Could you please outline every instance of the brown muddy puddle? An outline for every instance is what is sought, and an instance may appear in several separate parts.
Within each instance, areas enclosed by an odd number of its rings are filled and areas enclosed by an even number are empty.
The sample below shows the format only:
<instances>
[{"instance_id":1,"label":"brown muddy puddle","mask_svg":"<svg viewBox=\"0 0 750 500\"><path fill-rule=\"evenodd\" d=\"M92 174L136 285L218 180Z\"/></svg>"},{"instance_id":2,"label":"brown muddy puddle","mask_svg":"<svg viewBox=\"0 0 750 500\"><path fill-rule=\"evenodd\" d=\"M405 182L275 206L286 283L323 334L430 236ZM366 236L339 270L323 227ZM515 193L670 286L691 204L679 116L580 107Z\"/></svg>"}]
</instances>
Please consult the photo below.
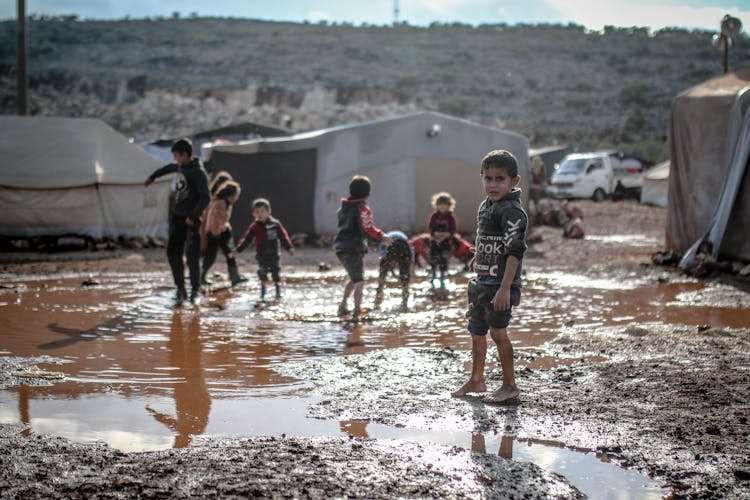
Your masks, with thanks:
<instances>
[{"instance_id":1,"label":"brown muddy puddle","mask_svg":"<svg viewBox=\"0 0 750 500\"><path fill-rule=\"evenodd\" d=\"M534 463L564 475L583 491L600 497L602 491L625 492L634 497L662 496L665 491L645 476L609 464L603 457L546 443L514 442L506 436L427 431L362 422L335 422L305 418L310 384L280 375L274 368L286 362L360 353L375 349L403 347L451 347L468 350L470 340L465 332L465 276L458 275L450 286L447 299L435 296L426 281L413 285L410 312L398 313L400 299L395 288L391 288L380 310L374 310L358 329L336 317L337 302L342 290L342 276L298 272L289 275L282 300L256 308L257 292L253 283L245 289L215 291L198 306L170 309L172 291L165 273L107 274L96 276L97 286L81 286L87 276L17 277L0 290L0 355L25 356L47 355L65 360L63 366L40 366L65 373L65 381L42 387L13 387L0 391L0 422L26 424L32 433L48 433L79 441L103 441L126 452L182 447L203 436L258 436L263 435L320 436L347 435L432 441L499 454ZM690 298L705 286L697 282L649 283L636 275L614 281L573 275L528 272L522 306L515 314L513 337L522 365L544 369L568 362L544 355L543 345L566 325L625 326L642 322L750 328L750 320L741 308L691 305ZM371 304L373 290L365 301Z\"/></svg>"}]
</instances>

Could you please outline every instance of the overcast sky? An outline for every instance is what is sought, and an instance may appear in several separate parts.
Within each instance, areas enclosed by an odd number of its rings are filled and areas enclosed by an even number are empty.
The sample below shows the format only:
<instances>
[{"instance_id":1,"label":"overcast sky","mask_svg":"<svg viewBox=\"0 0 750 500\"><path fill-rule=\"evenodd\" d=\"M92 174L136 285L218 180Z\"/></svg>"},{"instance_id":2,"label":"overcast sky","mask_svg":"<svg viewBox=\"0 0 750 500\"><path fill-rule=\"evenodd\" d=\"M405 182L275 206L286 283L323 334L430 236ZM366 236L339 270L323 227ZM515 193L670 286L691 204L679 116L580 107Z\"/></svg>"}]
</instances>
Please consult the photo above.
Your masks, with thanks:
<instances>
[{"instance_id":1,"label":"overcast sky","mask_svg":"<svg viewBox=\"0 0 750 500\"><path fill-rule=\"evenodd\" d=\"M592 29L599 29L605 25L624 26L642 26L657 29L667 26L718 30L721 18L728 13L739 18L747 30L750 25L750 0L604 0L597 2L590 0L398 0L400 11L399 19L417 25L426 25L434 21L476 24L487 23L576 23ZM214 0L26 0L27 14L78 14L81 18L115 19L126 17L137 18L159 16L169 16L178 11L183 17L188 15L242 17L267 20L306 21L316 22L321 20L373 24L388 24L394 20L394 0ZM16 16L16 0L0 0L0 19L7 19Z\"/></svg>"}]
</instances>

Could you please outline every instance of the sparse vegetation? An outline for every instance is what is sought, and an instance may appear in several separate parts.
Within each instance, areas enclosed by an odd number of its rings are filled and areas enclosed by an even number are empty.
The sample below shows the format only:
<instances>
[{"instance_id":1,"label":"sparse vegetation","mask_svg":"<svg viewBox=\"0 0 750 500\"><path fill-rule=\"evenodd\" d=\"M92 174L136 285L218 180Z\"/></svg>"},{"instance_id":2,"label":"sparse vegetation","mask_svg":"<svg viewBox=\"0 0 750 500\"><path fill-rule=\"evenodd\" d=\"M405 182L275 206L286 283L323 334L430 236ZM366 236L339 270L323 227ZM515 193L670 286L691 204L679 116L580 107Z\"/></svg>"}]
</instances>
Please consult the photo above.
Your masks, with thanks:
<instances>
[{"instance_id":1,"label":"sparse vegetation","mask_svg":"<svg viewBox=\"0 0 750 500\"><path fill-rule=\"evenodd\" d=\"M290 115L297 128L312 128L403 113L419 109L432 109L524 133L537 145L569 140L634 144L665 141L668 108L675 94L721 71L720 54L710 47L710 32L669 29L649 34L645 29L607 27L601 32L589 32L579 25L472 25L435 23L423 28L402 23L394 27L350 24L265 22L253 20L202 17L175 12L170 19L83 21L74 16L33 16L29 21L30 108L36 114L101 117L126 134L186 133L180 126L213 127L244 119L279 125ZM15 21L0 21L0 113L15 111ZM270 87L285 89L288 95L301 96L260 106L257 92ZM747 37L736 37L729 64L736 68L748 57ZM211 97L217 104L208 111L201 101ZM334 97L304 99L311 92ZM139 79L138 91L130 89L132 80Z\"/></svg>"}]
</instances>

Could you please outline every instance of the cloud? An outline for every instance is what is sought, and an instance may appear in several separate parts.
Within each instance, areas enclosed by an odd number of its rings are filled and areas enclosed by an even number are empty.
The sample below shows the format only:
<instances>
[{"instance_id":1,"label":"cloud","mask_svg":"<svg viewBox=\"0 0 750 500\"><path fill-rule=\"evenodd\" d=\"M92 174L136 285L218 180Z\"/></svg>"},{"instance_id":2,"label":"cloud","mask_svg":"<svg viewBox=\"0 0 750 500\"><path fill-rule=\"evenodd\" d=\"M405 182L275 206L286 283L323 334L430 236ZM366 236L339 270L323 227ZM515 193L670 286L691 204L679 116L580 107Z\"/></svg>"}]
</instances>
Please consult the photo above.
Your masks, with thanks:
<instances>
[{"instance_id":1,"label":"cloud","mask_svg":"<svg viewBox=\"0 0 750 500\"><path fill-rule=\"evenodd\" d=\"M750 27L750 10L742 10L737 7L726 8L713 6L697 7L685 5L661 4L650 2L627 0L609 0L606 4L606 9L592 9L590 1L586 0L547 0L550 7L556 11L563 22L571 21L593 29L599 29L606 25L621 26L645 26L655 29L675 26L713 30L717 30L724 15L729 14L739 18L746 28Z\"/></svg>"},{"instance_id":2,"label":"cloud","mask_svg":"<svg viewBox=\"0 0 750 500\"><path fill-rule=\"evenodd\" d=\"M462 19L461 12L469 12L475 10L483 10L495 3L491 0L418 0L417 3L422 11L426 11L432 14L440 17L449 16L454 19ZM402 0L401 4L405 3Z\"/></svg>"},{"instance_id":3,"label":"cloud","mask_svg":"<svg viewBox=\"0 0 750 500\"><path fill-rule=\"evenodd\" d=\"M324 11L315 10L313 11L309 11L306 17L309 21L313 22L317 22L323 20L331 20L332 16L328 12Z\"/></svg>"}]
</instances>

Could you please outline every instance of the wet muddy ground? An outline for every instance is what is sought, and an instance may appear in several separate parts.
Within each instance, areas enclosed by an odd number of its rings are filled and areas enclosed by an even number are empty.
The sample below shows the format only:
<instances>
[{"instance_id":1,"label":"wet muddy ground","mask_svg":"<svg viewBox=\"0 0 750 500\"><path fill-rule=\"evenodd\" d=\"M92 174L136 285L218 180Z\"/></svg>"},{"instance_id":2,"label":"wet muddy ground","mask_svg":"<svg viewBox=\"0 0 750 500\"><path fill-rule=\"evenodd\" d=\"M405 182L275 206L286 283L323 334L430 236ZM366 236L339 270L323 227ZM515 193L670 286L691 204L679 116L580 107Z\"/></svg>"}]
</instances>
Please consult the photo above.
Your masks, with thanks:
<instances>
[{"instance_id":1,"label":"wet muddy ground","mask_svg":"<svg viewBox=\"0 0 750 500\"><path fill-rule=\"evenodd\" d=\"M449 394L468 377L470 339L465 331L465 285L469 276L454 267L447 297L435 296L422 271L416 280L408 313L400 313L397 288L390 288L383 304L358 325L335 317L344 277L329 250L307 248L283 260L284 299L257 305L257 282L232 290L214 290L199 306L169 309L170 281L163 250L0 255L0 443L2 496L179 496L198 495L327 496L606 497L655 498L665 495L741 498L750 496L750 361L750 295L720 281L698 281L650 263L650 254L662 248L665 211L635 204L584 203L586 240L563 240L559 229L540 227L542 241L532 246L525 260L524 295L511 326L522 396L517 405L485 405L479 397L452 399ZM373 300L375 257L369 255L370 287L367 304ZM490 362L489 386L500 384L500 370ZM242 255L243 272L253 276L253 255ZM319 271L319 262L328 262L332 270Z\"/></svg>"}]
</instances>

